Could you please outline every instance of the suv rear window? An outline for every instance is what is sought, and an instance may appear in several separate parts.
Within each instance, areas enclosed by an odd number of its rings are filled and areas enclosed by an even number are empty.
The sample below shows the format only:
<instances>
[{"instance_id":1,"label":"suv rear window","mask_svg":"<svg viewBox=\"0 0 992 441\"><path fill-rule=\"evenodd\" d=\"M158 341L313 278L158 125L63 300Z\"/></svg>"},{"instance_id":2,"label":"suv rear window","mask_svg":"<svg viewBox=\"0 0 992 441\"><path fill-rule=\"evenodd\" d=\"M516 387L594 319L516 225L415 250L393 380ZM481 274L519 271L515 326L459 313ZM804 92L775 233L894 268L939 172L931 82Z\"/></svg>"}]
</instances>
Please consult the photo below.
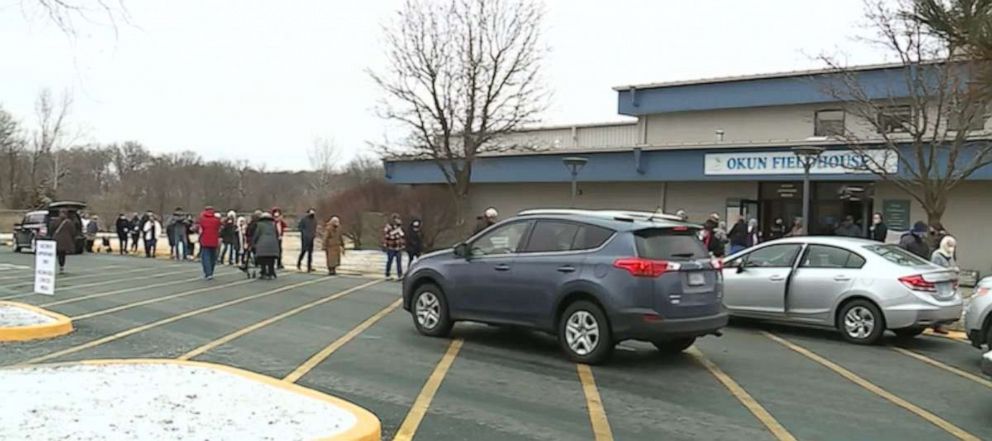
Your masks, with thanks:
<instances>
[{"instance_id":1,"label":"suv rear window","mask_svg":"<svg viewBox=\"0 0 992 441\"><path fill-rule=\"evenodd\" d=\"M683 231L676 231L672 229L647 229L634 232L638 256L646 259L663 260L688 260L705 258L709 257L702 241L698 238L696 230L690 229Z\"/></svg>"},{"instance_id":2,"label":"suv rear window","mask_svg":"<svg viewBox=\"0 0 992 441\"><path fill-rule=\"evenodd\" d=\"M868 250L895 264L902 266L920 266L929 264L928 261L906 250L895 245L871 245L864 247Z\"/></svg>"}]
</instances>

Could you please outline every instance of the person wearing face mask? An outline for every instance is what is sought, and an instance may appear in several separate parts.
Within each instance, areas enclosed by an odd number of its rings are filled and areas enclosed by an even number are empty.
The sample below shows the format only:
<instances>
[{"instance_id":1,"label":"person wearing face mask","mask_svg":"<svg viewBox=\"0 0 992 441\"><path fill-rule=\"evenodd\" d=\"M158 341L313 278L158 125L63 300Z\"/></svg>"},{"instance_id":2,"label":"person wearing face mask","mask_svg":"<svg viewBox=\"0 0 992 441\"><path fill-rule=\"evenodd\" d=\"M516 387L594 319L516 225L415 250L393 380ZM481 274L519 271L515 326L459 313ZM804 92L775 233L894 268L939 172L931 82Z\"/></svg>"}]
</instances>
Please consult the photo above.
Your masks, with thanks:
<instances>
[{"instance_id":1,"label":"person wearing face mask","mask_svg":"<svg viewBox=\"0 0 992 441\"><path fill-rule=\"evenodd\" d=\"M305 255L307 258L307 272L313 272L312 266L313 252L317 229L317 222L315 216L315 210L312 208L307 211L306 215L302 217L298 223L298 227L301 237L301 249L296 266L297 270L301 270L301 265Z\"/></svg>"},{"instance_id":2,"label":"person wearing face mask","mask_svg":"<svg viewBox=\"0 0 992 441\"><path fill-rule=\"evenodd\" d=\"M416 258L420 257L423 251L423 247L421 227L422 225L420 219L415 219L410 224L410 226L406 234L407 239L406 242L406 249L408 256L408 268Z\"/></svg>"},{"instance_id":3,"label":"person wearing face mask","mask_svg":"<svg viewBox=\"0 0 992 441\"><path fill-rule=\"evenodd\" d=\"M387 260L385 272L386 279L391 279L391 274L392 262L396 261L397 278L402 279L403 275L402 262L402 252L405 248L405 235L403 228L402 220L399 215L394 213L390 218L390 222L383 228L383 239L382 244L383 248L387 254Z\"/></svg>"},{"instance_id":4,"label":"person wearing face mask","mask_svg":"<svg viewBox=\"0 0 992 441\"><path fill-rule=\"evenodd\" d=\"M868 239L874 240L880 242L885 242L887 237L888 230L887 226L884 222L883 215L878 212L874 212L872 219L872 224L869 228Z\"/></svg>"},{"instance_id":5,"label":"person wearing face mask","mask_svg":"<svg viewBox=\"0 0 992 441\"><path fill-rule=\"evenodd\" d=\"M345 253L343 232L340 224L340 220L338 216L332 216L325 226L323 242L323 246L325 253L328 275L336 275L336 268L341 264L341 258Z\"/></svg>"}]
</instances>

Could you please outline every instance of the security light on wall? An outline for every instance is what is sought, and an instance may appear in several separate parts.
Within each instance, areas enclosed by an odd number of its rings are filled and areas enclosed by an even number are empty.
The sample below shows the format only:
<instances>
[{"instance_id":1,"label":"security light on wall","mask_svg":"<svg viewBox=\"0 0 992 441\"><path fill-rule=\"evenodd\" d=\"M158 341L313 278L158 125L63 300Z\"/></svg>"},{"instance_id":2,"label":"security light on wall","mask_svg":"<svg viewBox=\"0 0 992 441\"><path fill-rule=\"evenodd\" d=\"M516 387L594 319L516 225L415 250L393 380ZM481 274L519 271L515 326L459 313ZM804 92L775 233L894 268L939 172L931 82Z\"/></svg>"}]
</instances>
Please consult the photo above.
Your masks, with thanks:
<instances>
[{"instance_id":1,"label":"security light on wall","mask_svg":"<svg viewBox=\"0 0 992 441\"><path fill-rule=\"evenodd\" d=\"M716 131L715 129L716 142L723 142L725 133L723 129L717 129Z\"/></svg>"}]
</instances>

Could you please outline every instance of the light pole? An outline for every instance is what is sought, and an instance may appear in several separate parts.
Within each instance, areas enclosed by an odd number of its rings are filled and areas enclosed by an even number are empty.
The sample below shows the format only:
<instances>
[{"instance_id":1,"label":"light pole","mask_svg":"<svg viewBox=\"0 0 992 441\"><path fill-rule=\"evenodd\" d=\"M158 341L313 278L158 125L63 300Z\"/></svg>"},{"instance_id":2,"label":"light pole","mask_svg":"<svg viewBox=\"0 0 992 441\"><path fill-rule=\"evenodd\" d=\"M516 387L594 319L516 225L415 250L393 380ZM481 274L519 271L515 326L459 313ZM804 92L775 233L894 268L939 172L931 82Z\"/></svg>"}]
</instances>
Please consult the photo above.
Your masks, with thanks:
<instances>
[{"instance_id":1,"label":"light pole","mask_svg":"<svg viewBox=\"0 0 992 441\"><path fill-rule=\"evenodd\" d=\"M804 170L803 195L803 209L802 220L803 234L809 235L810 199L810 170L816 163L818 159L825 150L823 147L811 146L800 146L792 148L792 150L799 160Z\"/></svg>"},{"instance_id":2,"label":"light pole","mask_svg":"<svg viewBox=\"0 0 992 441\"><path fill-rule=\"evenodd\" d=\"M587 164L588 159L584 157L566 157L562 159L564 164L569 170L571 175L571 208L575 208L576 204L577 190L577 178L579 171Z\"/></svg>"}]
</instances>

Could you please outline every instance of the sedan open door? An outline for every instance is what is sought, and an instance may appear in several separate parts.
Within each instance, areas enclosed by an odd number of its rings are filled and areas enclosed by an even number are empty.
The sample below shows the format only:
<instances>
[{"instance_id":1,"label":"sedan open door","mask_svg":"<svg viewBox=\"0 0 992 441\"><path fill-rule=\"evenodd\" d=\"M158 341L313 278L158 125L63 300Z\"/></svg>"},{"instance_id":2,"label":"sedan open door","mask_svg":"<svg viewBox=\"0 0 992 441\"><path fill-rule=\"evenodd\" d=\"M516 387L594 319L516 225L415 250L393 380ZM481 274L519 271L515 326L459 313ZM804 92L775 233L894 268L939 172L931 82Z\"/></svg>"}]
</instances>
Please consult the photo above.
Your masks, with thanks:
<instances>
[{"instance_id":1,"label":"sedan open door","mask_svg":"<svg viewBox=\"0 0 992 441\"><path fill-rule=\"evenodd\" d=\"M723 270L724 278L724 303L732 315L766 318L780 318L785 316L785 302L786 290L793 271L796 259L802 248L801 244L786 243L763 246L727 262Z\"/></svg>"}]
</instances>

